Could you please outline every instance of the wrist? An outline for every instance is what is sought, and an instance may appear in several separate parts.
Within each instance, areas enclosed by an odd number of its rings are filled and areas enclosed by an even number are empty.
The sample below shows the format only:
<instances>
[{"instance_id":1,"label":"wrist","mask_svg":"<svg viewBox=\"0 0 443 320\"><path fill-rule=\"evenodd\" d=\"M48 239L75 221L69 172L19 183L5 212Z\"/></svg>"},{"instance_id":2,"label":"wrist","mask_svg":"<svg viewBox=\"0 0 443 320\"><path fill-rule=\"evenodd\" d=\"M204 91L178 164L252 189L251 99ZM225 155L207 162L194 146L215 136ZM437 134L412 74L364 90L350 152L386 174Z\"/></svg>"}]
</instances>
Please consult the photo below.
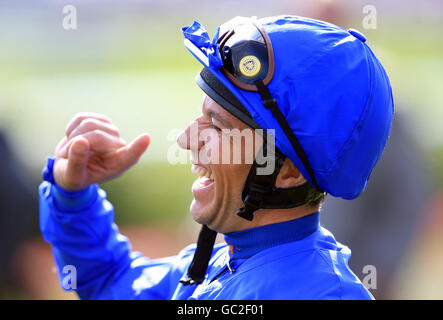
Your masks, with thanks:
<instances>
[{"instance_id":1,"label":"wrist","mask_svg":"<svg viewBox=\"0 0 443 320\"><path fill-rule=\"evenodd\" d=\"M54 205L61 211L71 212L84 210L88 208L96 201L98 193L98 184L92 184L86 188L78 191L72 191L66 190L62 188L56 184L52 184L52 190L51 190L53 197L54 201Z\"/></svg>"}]
</instances>

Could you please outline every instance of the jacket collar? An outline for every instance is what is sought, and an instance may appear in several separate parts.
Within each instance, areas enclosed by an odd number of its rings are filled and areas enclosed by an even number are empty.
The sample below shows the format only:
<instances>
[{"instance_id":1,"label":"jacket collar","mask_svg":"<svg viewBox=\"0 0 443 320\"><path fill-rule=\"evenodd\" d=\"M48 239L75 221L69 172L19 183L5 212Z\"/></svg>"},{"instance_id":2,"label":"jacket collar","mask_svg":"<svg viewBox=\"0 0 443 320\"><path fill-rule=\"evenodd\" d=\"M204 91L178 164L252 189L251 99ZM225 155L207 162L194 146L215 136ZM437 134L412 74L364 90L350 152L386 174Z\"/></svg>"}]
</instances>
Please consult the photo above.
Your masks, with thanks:
<instances>
[{"instance_id":1,"label":"jacket collar","mask_svg":"<svg viewBox=\"0 0 443 320\"><path fill-rule=\"evenodd\" d=\"M224 238L229 247L229 254L231 259L246 259L263 250L282 244L303 239L305 238L317 230L320 226L319 212L315 212L315 213L296 219L280 223L272 224L225 234Z\"/></svg>"}]
</instances>

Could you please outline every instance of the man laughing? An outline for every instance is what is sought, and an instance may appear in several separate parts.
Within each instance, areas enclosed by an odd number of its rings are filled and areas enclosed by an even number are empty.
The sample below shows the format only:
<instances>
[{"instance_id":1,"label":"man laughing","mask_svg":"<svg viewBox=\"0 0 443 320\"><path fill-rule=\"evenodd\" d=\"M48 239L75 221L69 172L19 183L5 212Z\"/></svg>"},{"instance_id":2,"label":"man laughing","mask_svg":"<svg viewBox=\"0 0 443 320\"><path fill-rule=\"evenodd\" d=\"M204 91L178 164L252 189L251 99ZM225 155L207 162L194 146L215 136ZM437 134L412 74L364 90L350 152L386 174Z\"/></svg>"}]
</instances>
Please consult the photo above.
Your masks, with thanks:
<instances>
[{"instance_id":1,"label":"man laughing","mask_svg":"<svg viewBox=\"0 0 443 320\"><path fill-rule=\"evenodd\" d=\"M348 266L351 250L335 240L332 234L320 226L320 207L327 194L349 200L356 198L364 191L371 172L381 155L389 134L393 112L392 90L384 69L367 44L364 36L354 29L346 30L322 21L294 16L279 16L259 19L237 17L220 26L212 39L198 22L182 29L186 47L204 67L195 80L205 93L201 114L177 137L178 146L190 151L193 172L199 175L192 187L194 198L191 205L192 218L202 226L197 243L186 247L176 256L152 260L132 251L128 239L120 234L114 222L114 210L98 184L118 176L137 162L150 144L150 136L144 133L128 144L120 139L118 130L106 116L92 113L78 113L67 126L66 135L57 146L55 158L49 158L43 173L44 180L40 187L40 226L45 240L51 243L61 279L64 266L75 266L77 273L77 294L84 299L369 299L373 298ZM216 233L223 233L226 243L214 245Z\"/></svg>"}]
</instances>

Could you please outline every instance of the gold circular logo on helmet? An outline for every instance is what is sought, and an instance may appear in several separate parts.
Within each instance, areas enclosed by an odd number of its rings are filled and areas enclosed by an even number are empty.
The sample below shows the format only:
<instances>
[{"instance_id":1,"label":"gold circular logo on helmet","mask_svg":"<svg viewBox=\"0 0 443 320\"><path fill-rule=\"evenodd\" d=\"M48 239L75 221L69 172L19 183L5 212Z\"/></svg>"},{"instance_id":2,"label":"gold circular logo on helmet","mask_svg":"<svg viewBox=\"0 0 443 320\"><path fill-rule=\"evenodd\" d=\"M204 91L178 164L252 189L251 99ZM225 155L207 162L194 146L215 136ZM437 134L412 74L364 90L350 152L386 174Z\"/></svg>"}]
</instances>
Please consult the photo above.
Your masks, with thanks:
<instances>
[{"instance_id":1,"label":"gold circular logo on helmet","mask_svg":"<svg viewBox=\"0 0 443 320\"><path fill-rule=\"evenodd\" d=\"M255 56L251 55L249 55L242 58L239 63L239 68L241 72L244 76L250 77L254 77L255 76L260 72L261 66L259 59Z\"/></svg>"}]
</instances>

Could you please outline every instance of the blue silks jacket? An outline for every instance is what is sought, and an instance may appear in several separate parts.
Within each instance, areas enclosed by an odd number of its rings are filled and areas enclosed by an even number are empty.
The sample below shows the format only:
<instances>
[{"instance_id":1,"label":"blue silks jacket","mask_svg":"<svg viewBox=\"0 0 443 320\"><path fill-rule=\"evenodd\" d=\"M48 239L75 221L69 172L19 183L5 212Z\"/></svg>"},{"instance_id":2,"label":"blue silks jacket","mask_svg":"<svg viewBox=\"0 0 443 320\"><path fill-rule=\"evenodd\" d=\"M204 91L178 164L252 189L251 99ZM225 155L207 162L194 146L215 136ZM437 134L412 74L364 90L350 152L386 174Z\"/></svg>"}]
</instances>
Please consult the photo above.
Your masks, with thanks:
<instances>
[{"instance_id":1,"label":"blue silks jacket","mask_svg":"<svg viewBox=\"0 0 443 320\"><path fill-rule=\"evenodd\" d=\"M373 299L373 297L349 268L347 263L351 253L348 247L336 242L332 234L319 225L319 212L296 220L246 230L225 235L226 244L217 244L214 248L205 279L200 285L183 286L179 281L187 270L195 250L195 245L188 246L175 256L159 259L150 259L139 253L131 252L131 246L127 238L120 234L114 220L113 206L106 199L106 193L95 184L79 192L68 192L45 180L39 187L40 203L40 226L44 239L51 243L61 284L66 276L65 266L74 266L76 271L76 291L81 299L242 299Z\"/></svg>"}]
</instances>

